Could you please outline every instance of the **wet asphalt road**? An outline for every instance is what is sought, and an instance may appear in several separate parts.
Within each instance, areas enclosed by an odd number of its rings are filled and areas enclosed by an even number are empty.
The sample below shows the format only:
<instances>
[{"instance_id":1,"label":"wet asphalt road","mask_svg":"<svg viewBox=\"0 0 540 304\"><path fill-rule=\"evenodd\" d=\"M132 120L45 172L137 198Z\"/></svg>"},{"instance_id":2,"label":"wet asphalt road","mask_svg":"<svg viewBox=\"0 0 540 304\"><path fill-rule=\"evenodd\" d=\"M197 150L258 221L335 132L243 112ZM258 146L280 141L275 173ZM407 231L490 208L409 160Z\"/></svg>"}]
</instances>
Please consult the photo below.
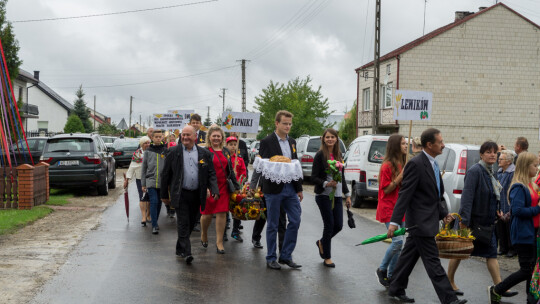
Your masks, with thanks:
<instances>
[{"instance_id":1,"label":"wet asphalt road","mask_svg":"<svg viewBox=\"0 0 540 304\"><path fill-rule=\"evenodd\" d=\"M253 222L243 222L243 244L232 239L225 243L226 255L216 255L214 222L210 228L209 246L206 250L200 244L200 234L195 231L192 235L193 254L195 259L192 265L186 265L184 261L175 257L176 230L175 219L166 218L164 207L159 222L161 229L159 235L152 235L150 227L140 228L140 214L134 184L129 187L132 202L130 208L131 222L127 222L124 209L124 199L121 195L116 204L104 212L101 226L86 235L56 276L40 290L32 303L302 303L399 303L387 297L385 289L376 282L375 272L388 245L381 243L358 247L353 246L362 240L385 231L384 225L356 216L357 229L351 229L345 224L342 232L333 241L333 261L337 264L335 269L324 267L315 247L315 242L322 234L322 221L312 193L305 192L302 204L303 212L297 247L294 253L294 260L304 266L298 271L285 266L279 271L267 269L265 264L266 246L263 232L263 242L265 249L255 249L250 241ZM484 263L474 260L467 260L462 263L457 275L458 284L470 303L487 303L486 287L492 283ZM415 298L417 303L440 303L420 261L410 278L408 295ZM525 303L523 283L514 288L521 293L505 303ZM502 272L503 279L510 273ZM447 261L443 259L443 266L447 267Z\"/></svg>"}]
</instances>

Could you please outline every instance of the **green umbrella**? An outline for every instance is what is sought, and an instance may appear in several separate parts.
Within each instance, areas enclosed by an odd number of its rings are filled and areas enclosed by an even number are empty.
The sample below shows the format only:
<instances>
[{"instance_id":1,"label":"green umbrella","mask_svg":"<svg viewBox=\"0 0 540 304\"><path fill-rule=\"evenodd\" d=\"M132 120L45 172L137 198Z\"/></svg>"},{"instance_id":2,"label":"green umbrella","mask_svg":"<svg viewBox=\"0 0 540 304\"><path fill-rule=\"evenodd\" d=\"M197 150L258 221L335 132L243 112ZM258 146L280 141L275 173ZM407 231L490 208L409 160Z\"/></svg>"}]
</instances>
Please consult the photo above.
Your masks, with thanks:
<instances>
[{"instance_id":1,"label":"green umbrella","mask_svg":"<svg viewBox=\"0 0 540 304\"><path fill-rule=\"evenodd\" d=\"M382 241L388 238L387 234L385 233L367 239L365 240L361 243L355 246L364 245L377 242ZM413 227L405 228L401 228L397 230L394 232L394 236L399 236L403 235L408 232L409 232L417 227L415 226L411 226Z\"/></svg>"}]
</instances>

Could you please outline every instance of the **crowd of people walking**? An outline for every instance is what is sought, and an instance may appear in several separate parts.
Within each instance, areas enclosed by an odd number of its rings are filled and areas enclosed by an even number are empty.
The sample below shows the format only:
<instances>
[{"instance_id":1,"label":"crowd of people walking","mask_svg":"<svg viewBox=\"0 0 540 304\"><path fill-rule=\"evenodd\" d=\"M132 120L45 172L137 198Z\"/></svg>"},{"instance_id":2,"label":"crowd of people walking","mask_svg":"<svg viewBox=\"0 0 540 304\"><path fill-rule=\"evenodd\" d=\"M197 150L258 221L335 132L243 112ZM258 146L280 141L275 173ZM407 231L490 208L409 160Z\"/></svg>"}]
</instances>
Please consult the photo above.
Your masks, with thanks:
<instances>
[{"instance_id":1,"label":"crowd of people walking","mask_svg":"<svg viewBox=\"0 0 540 304\"><path fill-rule=\"evenodd\" d=\"M411 303L416 301L407 295L408 278L420 257L441 303L462 304L468 301L457 297L464 295L454 278L461 260L450 259L447 273L441 264L435 238L440 229L440 220L445 224L455 221L456 229L470 228L475 238L472 256L483 257L494 284L487 289L490 303L500 303L502 297L512 297L519 293L510 289L522 281L527 281L528 303L537 304L538 286L534 289L533 273L537 257L537 243L540 214L539 189L539 155L528 152L528 141L522 137L517 138L514 152L492 141L486 141L480 147L480 161L467 169L459 212L461 221L457 222L449 212L444 199L443 177L437 158L445 147L442 132L431 127L412 140L412 155L405 137L399 134L389 136L384 157L378 177L379 192L376 219L385 225L391 242L376 270L378 282L388 289L388 294L402 302ZM229 225L229 196L247 183L262 187L266 209L263 216L255 221L251 240L254 247L262 250L261 235L266 224L266 264L268 269L279 270L284 264L295 270L303 266L292 260L301 220L303 194L302 179L276 183L259 172L253 173L249 182L247 149L235 132L227 135L218 125L211 125L206 134L201 128L201 117L193 113L189 124L184 127L177 142L174 134L168 135L165 142L162 130L149 130L148 135L140 138L140 148L134 153L124 184L125 189L130 179L135 178L140 201L142 227L151 222L153 235L159 233L158 221L162 203L166 205L168 217L176 216L178 237L175 254L190 265L194 259L191 247L190 236L200 222L200 245L206 249L209 245L208 230L214 217L216 233L215 247L218 254L225 254L224 242ZM332 258L332 239L343 229L343 207L351 208L351 192L346 183L338 133L330 127L321 135L321 146L313 161L312 178L316 203L320 211L322 221L321 238L315 241L318 253L324 266L332 268L337 267ZM275 131L260 141L259 155L263 160L282 155L291 160L298 159L295 140L288 135L292 127L293 115L286 111L278 111L275 118ZM518 256L520 269L503 280L500 273L498 259L500 255ZM238 241L244 241L240 235L241 221L234 218L230 237ZM404 227L411 228L407 237L394 235L395 230ZM330 164L337 164L336 174L331 173ZM498 164L498 171L493 170L493 164Z\"/></svg>"}]
</instances>

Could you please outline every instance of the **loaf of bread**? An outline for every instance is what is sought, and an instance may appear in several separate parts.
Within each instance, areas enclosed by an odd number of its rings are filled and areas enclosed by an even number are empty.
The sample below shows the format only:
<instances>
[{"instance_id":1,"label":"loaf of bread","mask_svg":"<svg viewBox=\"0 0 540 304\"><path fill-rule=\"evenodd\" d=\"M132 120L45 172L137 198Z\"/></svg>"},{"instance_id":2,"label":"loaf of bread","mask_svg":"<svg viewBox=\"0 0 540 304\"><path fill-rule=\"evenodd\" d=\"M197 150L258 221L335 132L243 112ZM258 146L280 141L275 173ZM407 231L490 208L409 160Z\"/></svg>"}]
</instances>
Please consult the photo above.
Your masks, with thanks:
<instances>
[{"instance_id":1,"label":"loaf of bread","mask_svg":"<svg viewBox=\"0 0 540 304\"><path fill-rule=\"evenodd\" d=\"M277 155L275 155L268 160L271 162L277 162L290 163L291 161L291 159L285 156Z\"/></svg>"}]
</instances>

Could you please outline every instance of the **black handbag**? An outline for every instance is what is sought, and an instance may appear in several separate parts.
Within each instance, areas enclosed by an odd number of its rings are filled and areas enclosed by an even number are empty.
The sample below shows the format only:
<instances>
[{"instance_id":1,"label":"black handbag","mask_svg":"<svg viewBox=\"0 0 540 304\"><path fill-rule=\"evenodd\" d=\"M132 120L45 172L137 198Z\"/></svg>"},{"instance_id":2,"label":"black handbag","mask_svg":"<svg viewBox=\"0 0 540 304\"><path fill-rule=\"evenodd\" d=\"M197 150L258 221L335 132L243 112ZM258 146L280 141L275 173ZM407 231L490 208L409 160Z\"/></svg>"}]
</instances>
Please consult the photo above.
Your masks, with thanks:
<instances>
[{"instance_id":1,"label":"black handbag","mask_svg":"<svg viewBox=\"0 0 540 304\"><path fill-rule=\"evenodd\" d=\"M474 225L471 234L475 237L476 241L485 245L489 245L491 244L494 225L487 226L479 225Z\"/></svg>"},{"instance_id":2,"label":"black handbag","mask_svg":"<svg viewBox=\"0 0 540 304\"><path fill-rule=\"evenodd\" d=\"M227 187L229 191L229 193L233 193L237 190L233 182L230 178L231 177L227 176L226 183L227 183ZM224 168L221 162L218 158L218 160L222 169L226 174L227 172ZM217 158L218 156L216 154L214 151L212 151ZM228 164L227 165L228 167Z\"/></svg>"}]
</instances>

